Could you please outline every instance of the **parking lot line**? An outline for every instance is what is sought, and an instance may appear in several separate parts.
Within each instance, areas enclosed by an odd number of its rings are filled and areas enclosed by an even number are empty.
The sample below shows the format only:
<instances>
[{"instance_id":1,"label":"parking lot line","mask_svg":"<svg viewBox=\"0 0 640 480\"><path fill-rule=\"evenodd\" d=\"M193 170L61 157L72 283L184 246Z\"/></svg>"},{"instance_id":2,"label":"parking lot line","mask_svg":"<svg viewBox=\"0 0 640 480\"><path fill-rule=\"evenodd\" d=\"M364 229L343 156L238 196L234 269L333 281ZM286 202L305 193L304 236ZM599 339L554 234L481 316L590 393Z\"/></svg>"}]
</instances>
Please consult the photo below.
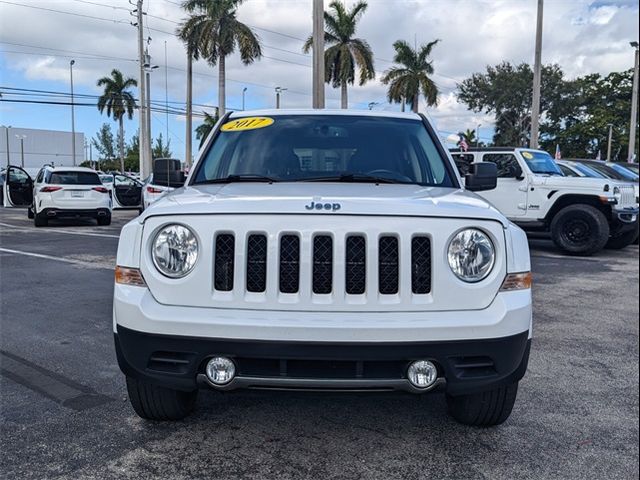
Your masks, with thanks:
<instances>
[{"instance_id":1,"label":"parking lot line","mask_svg":"<svg viewBox=\"0 0 640 480\"><path fill-rule=\"evenodd\" d=\"M114 267L102 265L95 263L87 262L79 260L59 257L49 255L30 252L26 252L17 250L4 248L0 247L0 252L27 256L57 261L67 263L79 265L84 267L108 270L114 270Z\"/></svg>"},{"instance_id":2,"label":"parking lot line","mask_svg":"<svg viewBox=\"0 0 640 480\"><path fill-rule=\"evenodd\" d=\"M20 357L0 350L1 365L0 370L1 374L32 390L36 391L68 408L79 411L94 407L112 401L109 397L96 393L87 387L32 363Z\"/></svg>"},{"instance_id":3,"label":"parking lot line","mask_svg":"<svg viewBox=\"0 0 640 480\"><path fill-rule=\"evenodd\" d=\"M119 235L104 234L100 233L84 232L73 231L58 229L46 228L30 229L23 226L8 224L0 222L0 226L9 227L17 230L29 232L48 232L65 234L72 235L91 236L98 237L113 238L118 239Z\"/></svg>"}]
</instances>

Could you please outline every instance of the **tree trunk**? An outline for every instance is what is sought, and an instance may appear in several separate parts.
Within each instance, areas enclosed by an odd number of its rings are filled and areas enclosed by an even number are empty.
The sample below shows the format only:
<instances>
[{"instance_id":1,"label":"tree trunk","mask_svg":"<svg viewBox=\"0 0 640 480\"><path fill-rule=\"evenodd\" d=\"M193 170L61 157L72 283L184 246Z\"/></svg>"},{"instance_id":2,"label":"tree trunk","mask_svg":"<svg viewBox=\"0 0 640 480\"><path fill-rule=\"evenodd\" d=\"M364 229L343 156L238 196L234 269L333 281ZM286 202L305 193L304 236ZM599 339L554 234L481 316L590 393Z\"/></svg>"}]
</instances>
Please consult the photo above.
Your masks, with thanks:
<instances>
[{"instance_id":1,"label":"tree trunk","mask_svg":"<svg viewBox=\"0 0 640 480\"><path fill-rule=\"evenodd\" d=\"M218 100L220 116L224 116L226 111L225 93L226 85L225 78L226 74L225 57L224 55L220 55L219 60L219 71L218 94L219 100Z\"/></svg>"},{"instance_id":2,"label":"tree trunk","mask_svg":"<svg viewBox=\"0 0 640 480\"><path fill-rule=\"evenodd\" d=\"M414 113L418 113L419 103L419 93L415 95L414 96L412 100L412 110Z\"/></svg>"},{"instance_id":3,"label":"tree trunk","mask_svg":"<svg viewBox=\"0 0 640 480\"><path fill-rule=\"evenodd\" d=\"M124 160L124 133L123 118L124 117L120 116L119 121L119 151L120 161L121 173L125 173Z\"/></svg>"},{"instance_id":4,"label":"tree trunk","mask_svg":"<svg viewBox=\"0 0 640 480\"><path fill-rule=\"evenodd\" d=\"M348 96L347 83L343 81L341 84L341 108L344 109L348 109Z\"/></svg>"},{"instance_id":5,"label":"tree trunk","mask_svg":"<svg viewBox=\"0 0 640 480\"><path fill-rule=\"evenodd\" d=\"M192 138L193 134L192 129L192 63L193 59L191 53L187 52L187 75L186 108L186 121L185 144L185 162L187 166L191 167L192 155Z\"/></svg>"}]
</instances>

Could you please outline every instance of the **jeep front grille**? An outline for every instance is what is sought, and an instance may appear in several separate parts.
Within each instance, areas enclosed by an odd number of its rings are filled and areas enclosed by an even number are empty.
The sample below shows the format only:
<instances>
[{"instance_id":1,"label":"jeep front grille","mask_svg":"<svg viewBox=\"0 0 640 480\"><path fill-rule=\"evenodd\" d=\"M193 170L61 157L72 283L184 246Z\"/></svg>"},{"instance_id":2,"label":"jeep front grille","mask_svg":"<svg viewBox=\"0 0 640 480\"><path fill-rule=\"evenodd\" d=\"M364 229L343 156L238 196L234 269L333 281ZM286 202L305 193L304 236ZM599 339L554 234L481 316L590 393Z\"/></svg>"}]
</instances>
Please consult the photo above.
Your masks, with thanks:
<instances>
[{"instance_id":1,"label":"jeep front grille","mask_svg":"<svg viewBox=\"0 0 640 480\"><path fill-rule=\"evenodd\" d=\"M215 289L219 291L230 291L233 289L235 254L235 240L233 235L224 233L216 236L215 246L214 285Z\"/></svg>"},{"instance_id":2,"label":"jeep front grille","mask_svg":"<svg viewBox=\"0 0 640 480\"><path fill-rule=\"evenodd\" d=\"M399 236L389 234L382 235L370 245L371 240L363 234L349 234L339 241L329 234L316 234L311 237L311 243L305 249L298 234L288 233L280 236L277 249L269 249L270 236L263 234L249 234L244 249L241 242L236 250L235 244L239 239L228 233L218 233L215 238L214 269L214 290L222 292L232 291L234 287L234 273L245 271L244 285L247 292L264 294L269 288L269 278L277 278L277 291L283 294L300 294L301 278L301 263L306 262L310 265L310 292L315 295L324 295L345 293L349 295L362 295L367 293L367 288L383 296L399 295L401 288L409 288L413 295L427 295L431 293L432 273L430 236L422 235L413 236L405 254L401 252ZM270 252L277 253L277 272L268 270ZM368 253L373 254L374 262L377 256L377 271L367 271L373 266L368 261ZM407 285L401 287L402 268L406 271ZM375 251L370 250L373 245L378 246ZM334 291L337 285L341 291ZM236 251L246 253L236 255ZM240 262L245 265L235 265Z\"/></svg>"},{"instance_id":3,"label":"jeep front grille","mask_svg":"<svg viewBox=\"0 0 640 480\"><path fill-rule=\"evenodd\" d=\"M637 200L634 187L631 185L623 185L619 186L621 194L621 199L620 206L624 208L634 207L638 203Z\"/></svg>"}]
</instances>

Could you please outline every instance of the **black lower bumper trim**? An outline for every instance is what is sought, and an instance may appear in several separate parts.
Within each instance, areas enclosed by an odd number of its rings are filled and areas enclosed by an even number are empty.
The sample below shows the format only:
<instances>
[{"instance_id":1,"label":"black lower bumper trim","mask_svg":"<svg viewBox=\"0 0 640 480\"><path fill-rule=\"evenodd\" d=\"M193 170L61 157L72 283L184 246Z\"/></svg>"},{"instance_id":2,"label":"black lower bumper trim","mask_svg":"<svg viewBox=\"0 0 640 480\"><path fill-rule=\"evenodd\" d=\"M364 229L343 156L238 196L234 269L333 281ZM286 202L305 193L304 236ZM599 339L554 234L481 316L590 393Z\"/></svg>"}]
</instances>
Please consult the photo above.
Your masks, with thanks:
<instances>
[{"instance_id":1,"label":"black lower bumper trim","mask_svg":"<svg viewBox=\"0 0 640 480\"><path fill-rule=\"evenodd\" d=\"M81 218L79 217L88 218L108 217L111 213L108 208L90 209L69 209L47 208L42 210L41 214L49 218Z\"/></svg>"},{"instance_id":2,"label":"black lower bumper trim","mask_svg":"<svg viewBox=\"0 0 640 480\"><path fill-rule=\"evenodd\" d=\"M115 342L119 366L126 375L173 389L188 391L199 388L198 375L203 373L207 360L214 355L231 357L236 364L238 377L287 379L284 383L293 387L298 378L302 389L305 383L331 381L347 389L350 379L356 385L366 381L368 385L382 384L389 380L406 380L406 369L412 360L429 359L437 365L440 377L445 378L447 392L454 395L478 392L515 382L522 378L527 368L530 345L527 331L513 336L492 339L428 342L386 343L346 343L251 341L152 334L136 331L118 325Z\"/></svg>"}]
</instances>

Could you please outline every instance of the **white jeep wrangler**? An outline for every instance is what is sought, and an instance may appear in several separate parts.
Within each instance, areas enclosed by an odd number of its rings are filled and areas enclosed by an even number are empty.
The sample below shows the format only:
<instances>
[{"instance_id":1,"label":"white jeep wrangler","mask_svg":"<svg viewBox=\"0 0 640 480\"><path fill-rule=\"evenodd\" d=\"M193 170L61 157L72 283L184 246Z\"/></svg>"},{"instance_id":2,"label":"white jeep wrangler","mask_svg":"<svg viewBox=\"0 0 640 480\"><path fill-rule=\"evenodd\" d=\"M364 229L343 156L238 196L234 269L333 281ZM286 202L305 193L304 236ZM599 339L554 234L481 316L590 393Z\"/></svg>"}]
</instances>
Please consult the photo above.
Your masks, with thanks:
<instances>
[{"instance_id":1,"label":"white jeep wrangler","mask_svg":"<svg viewBox=\"0 0 640 480\"><path fill-rule=\"evenodd\" d=\"M467 152L451 151L461 175L465 173L474 163L489 162L497 165L498 175L497 188L480 194L514 222L527 231L550 232L555 245L566 253L576 255L592 255L605 247L617 249L623 248L635 241L638 235L638 199L634 186L627 183L606 179L565 177L559 167L547 152L522 148L498 148L471 149Z\"/></svg>"},{"instance_id":2,"label":"white jeep wrangler","mask_svg":"<svg viewBox=\"0 0 640 480\"><path fill-rule=\"evenodd\" d=\"M355 391L401 391L419 394L435 389L446 392L450 414L462 423L487 426L501 423L510 415L528 360L532 327L531 273L526 234L473 192L496 187L496 165L476 164L463 185L452 159L425 116L338 111L274 111L232 114L221 119L207 141L184 186L160 199L122 229L118 248L113 311L115 343L119 365L126 377L130 401L139 416L149 419L181 419L191 411L200 387L225 392L237 389L293 389Z\"/></svg>"}]
</instances>

